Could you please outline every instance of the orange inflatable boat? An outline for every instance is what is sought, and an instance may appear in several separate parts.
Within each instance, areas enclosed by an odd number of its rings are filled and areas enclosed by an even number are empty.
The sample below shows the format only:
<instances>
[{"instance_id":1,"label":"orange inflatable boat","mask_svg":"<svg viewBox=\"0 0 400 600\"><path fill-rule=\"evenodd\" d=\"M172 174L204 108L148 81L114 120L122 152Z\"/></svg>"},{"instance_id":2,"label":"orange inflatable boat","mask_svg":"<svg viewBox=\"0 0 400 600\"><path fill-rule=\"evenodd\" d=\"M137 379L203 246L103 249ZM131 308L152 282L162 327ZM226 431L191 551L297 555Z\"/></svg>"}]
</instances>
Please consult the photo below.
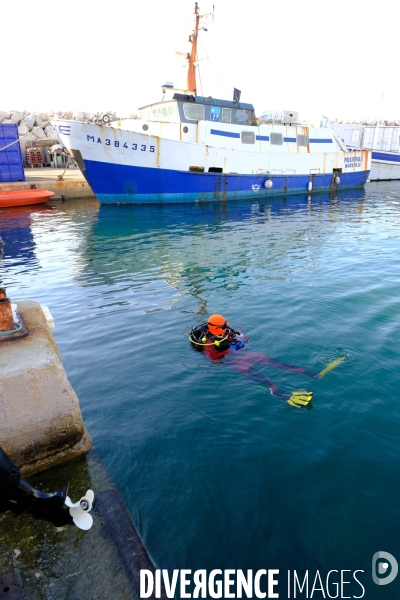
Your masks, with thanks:
<instances>
[{"instance_id":1,"label":"orange inflatable boat","mask_svg":"<svg viewBox=\"0 0 400 600\"><path fill-rule=\"evenodd\" d=\"M20 190L8 192L0 192L0 208L7 207L12 207L23 206L41 203L48 201L52 197L54 196L54 192L48 190L34 189L36 190L29 189L27 190Z\"/></svg>"}]
</instances>

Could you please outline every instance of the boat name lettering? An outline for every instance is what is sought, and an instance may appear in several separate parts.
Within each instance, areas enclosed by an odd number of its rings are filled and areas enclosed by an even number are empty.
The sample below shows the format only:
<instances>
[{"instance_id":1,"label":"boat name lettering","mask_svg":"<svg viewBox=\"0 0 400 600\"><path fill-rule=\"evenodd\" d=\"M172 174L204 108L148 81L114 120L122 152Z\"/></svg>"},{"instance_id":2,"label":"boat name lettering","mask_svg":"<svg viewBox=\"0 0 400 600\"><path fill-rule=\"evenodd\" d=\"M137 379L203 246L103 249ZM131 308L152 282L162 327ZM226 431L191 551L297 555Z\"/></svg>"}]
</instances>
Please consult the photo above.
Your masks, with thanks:
<instances>
[{"instance_id":1,"label":"boat name lettering","mask_svg":"<svg viewBox=\"0 0 400 600\"><path fill-rule=\"evenodd\" d=\"M123 144L118 140L114 140L113 144L110 139L106 138L104 141L106 146L122 147L128 150L129 146L125 141ZM144 152L148 150L153 153L155 152L155 146L152 145L148 146L145 144L140 144L140 150ZM87 135L87 142L99 143L102 144L103 142L99 136L96 141L94 136ZM138 143L132 143L131 150L138 150Z\"/></svg>"},{"instance_id":2,"label":"boat name lettering","mask_svg":"<svg viewBox=\"0 0 400 600\"><path fill-rule=\"evenodd\" d=\"M361 163L361 156L354 156L350 157L345 157L344 160L345 163Z\"/></svg>"}]
</instances>

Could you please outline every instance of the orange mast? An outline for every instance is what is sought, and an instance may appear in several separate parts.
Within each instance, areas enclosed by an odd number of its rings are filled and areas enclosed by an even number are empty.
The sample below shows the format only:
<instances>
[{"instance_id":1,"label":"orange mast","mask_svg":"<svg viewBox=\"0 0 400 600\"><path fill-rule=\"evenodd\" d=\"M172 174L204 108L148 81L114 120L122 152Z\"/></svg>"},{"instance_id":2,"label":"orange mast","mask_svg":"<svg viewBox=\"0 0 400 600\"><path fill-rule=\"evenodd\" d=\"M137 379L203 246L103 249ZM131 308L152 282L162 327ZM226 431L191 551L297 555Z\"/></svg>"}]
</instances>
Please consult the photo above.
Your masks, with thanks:
<instances>
[{"instance_id":1,"label":"orange mast","mask_svg":"<svg viewBox=\"0 0 400 600\"><path fill-rule=\"evenodd\" d=\"M195 26L194 33L188 38L192 45L191 52L187 54L188 66L187 87L187 91L191 92L196 96L196 76L195 65L197 58L197 41L199 25L200 18L199 11L198 3L195 1L195 8L194 12L195 16Z\"/></svg>"}]
</instances>

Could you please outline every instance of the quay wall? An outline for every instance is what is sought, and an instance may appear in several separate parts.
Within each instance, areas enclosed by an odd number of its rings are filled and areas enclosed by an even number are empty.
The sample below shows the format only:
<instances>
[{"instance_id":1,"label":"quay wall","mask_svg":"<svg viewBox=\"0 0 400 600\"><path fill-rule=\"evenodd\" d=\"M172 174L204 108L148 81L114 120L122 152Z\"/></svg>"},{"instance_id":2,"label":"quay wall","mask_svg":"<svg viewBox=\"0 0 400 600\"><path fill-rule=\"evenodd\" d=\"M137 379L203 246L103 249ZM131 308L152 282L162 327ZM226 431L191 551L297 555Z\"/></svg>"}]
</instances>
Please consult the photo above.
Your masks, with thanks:
<instances>
[{"instance_id":1,"label":"quay wall","mask_svg":"<svg viewBox=\"0 0 400 600\"><path fill-rule=\"evenodd\" d=\"M1 446L20 469L23 477L38 472L90 451L92 441L83 423L78 399L66 375L57 346L51 333L40 304L32 301L25 301L16 303L25 328L29 333L29 337L0 343L0 434Z\"/></svg>"},{"instance_id":2,"label":"quay wall","mask_svg":"<svg viewBox=\"0 0 400 600\"><path fill-rule=\"evenodd\" d=\"M51 200L60 200L82 198L95 198L95 195L89 185L83 177L81 179L65 180L58 180L55 169L51 169L54 173L54 179L40 179L40 177L33 179L29 177L29 171L28 174L28 180L24 182L0 183L0 192L7 192L15 190L36 189L43 189L53 191L55 195L53 196Z\"/></svg>"}]
</instances>

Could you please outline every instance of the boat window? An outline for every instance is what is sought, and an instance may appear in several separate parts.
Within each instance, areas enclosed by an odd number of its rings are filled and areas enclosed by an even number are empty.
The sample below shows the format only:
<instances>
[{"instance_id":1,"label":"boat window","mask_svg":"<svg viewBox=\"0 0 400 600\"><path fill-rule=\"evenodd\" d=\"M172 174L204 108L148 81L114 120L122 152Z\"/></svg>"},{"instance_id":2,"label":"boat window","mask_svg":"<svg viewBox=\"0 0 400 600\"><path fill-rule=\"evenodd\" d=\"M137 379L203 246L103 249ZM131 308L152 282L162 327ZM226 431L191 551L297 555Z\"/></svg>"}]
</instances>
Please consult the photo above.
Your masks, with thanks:
<instances>
[{"instance_id":1,"label":"boat window","mask_svg":"<svg viewBox=\"0 0 400 600\"><path fill-rule=\"evenodd\" d=\"M241 139L242 143L247 144L254 144L255 142L255 133L252 131L242 131L241 134Z\"/></svg>"},{"instance_id":2,"label":"boat window","mask_svg":"<svg viewBox=\"0 0 400 600\"><path fill-rule=\"evenodd\" d=\"M152 106L146 109L141 111L140 113L141 115L141 119L144 121L157 121L158 119L158 115L157 108L156 108Z\"/></svg>"},{"instance_id":3,"label":"boat window","mask_svg":"<svg viewBox=\"0 0 400 600\"><path fill-rule=\"evenodd\" d=\"M184 103L183 105L184 115L186 119L191 120L204 120L205 112L205 106L201 104L191 103Z\"/></svg>"},{"instance_id":4,"label":"boat window","mask_svg":"<svg viewBox=\"0 0 400 600\"><path fill-rule=\"evenodd\" d=\"M150 106L140 111L140 116L143 121L148 121L177 122L178 120L177 107L175 102L171 102L156 106Z\"/></svg>"},{"instance_id":5,"label":"boat window","mask_svg":"<svg viewBox=\"0 0 400 600\"><path fill-rule=\"evenodd\" d=\"M167 121L168 119L168 111L167 106L161 106L158 108L158 112L159 120L162 121Z\"/></svg>"},{"instance_id":6,"label":"boat window","mask_svg":"<svg viewBox=\"0 0 400 600\"><path fill-rule=\"evenodd\" d=\"M281 133L275 133L271 132L270 135L270 141L271 145L283 145L283 137Z\"/></svg>"},{"instance_id":7,"label":"boat window","mask_svg":"<svg viewBox=\"0 0 400 600\"><path fill-rule=\"evenodd\" d=\"M231 122L231 109L229 108L222 108L222 112L221 121L222 123L226 123L230 124Z\"/></svg>"},{"instance_id":8,"label":"boat window","mask_svg":"<svg viewBox=\"0 0 400 600\"><path fill-rule=\"evenodd\" d=\"M168 110L169 118L171 121L174 120L170 117L176 117L177 115L177 107L176 103L172 103L168 105Z\"/></svg>"},{"instance_id":9,"label":"boat window","mask_svg":"<svg viewBox=\"0 0 400 600\"><path fill-rule=\"evenodd\" d=\"M246 110L236 110L235 121L236 123L241 124L246 124L247 117L247 113Z\"/></svg>"},{"instance_id":10,"label":"boat window","mask_svg":"<svg viewBox=\"0 0 400 600\"><path fill-rule=\"evenodd\" d=\"M297 142L298 146L308 146L309 142L309 137L306 135L302 134L298 134L297 137Z\"/></svg>"}]
</instances>

